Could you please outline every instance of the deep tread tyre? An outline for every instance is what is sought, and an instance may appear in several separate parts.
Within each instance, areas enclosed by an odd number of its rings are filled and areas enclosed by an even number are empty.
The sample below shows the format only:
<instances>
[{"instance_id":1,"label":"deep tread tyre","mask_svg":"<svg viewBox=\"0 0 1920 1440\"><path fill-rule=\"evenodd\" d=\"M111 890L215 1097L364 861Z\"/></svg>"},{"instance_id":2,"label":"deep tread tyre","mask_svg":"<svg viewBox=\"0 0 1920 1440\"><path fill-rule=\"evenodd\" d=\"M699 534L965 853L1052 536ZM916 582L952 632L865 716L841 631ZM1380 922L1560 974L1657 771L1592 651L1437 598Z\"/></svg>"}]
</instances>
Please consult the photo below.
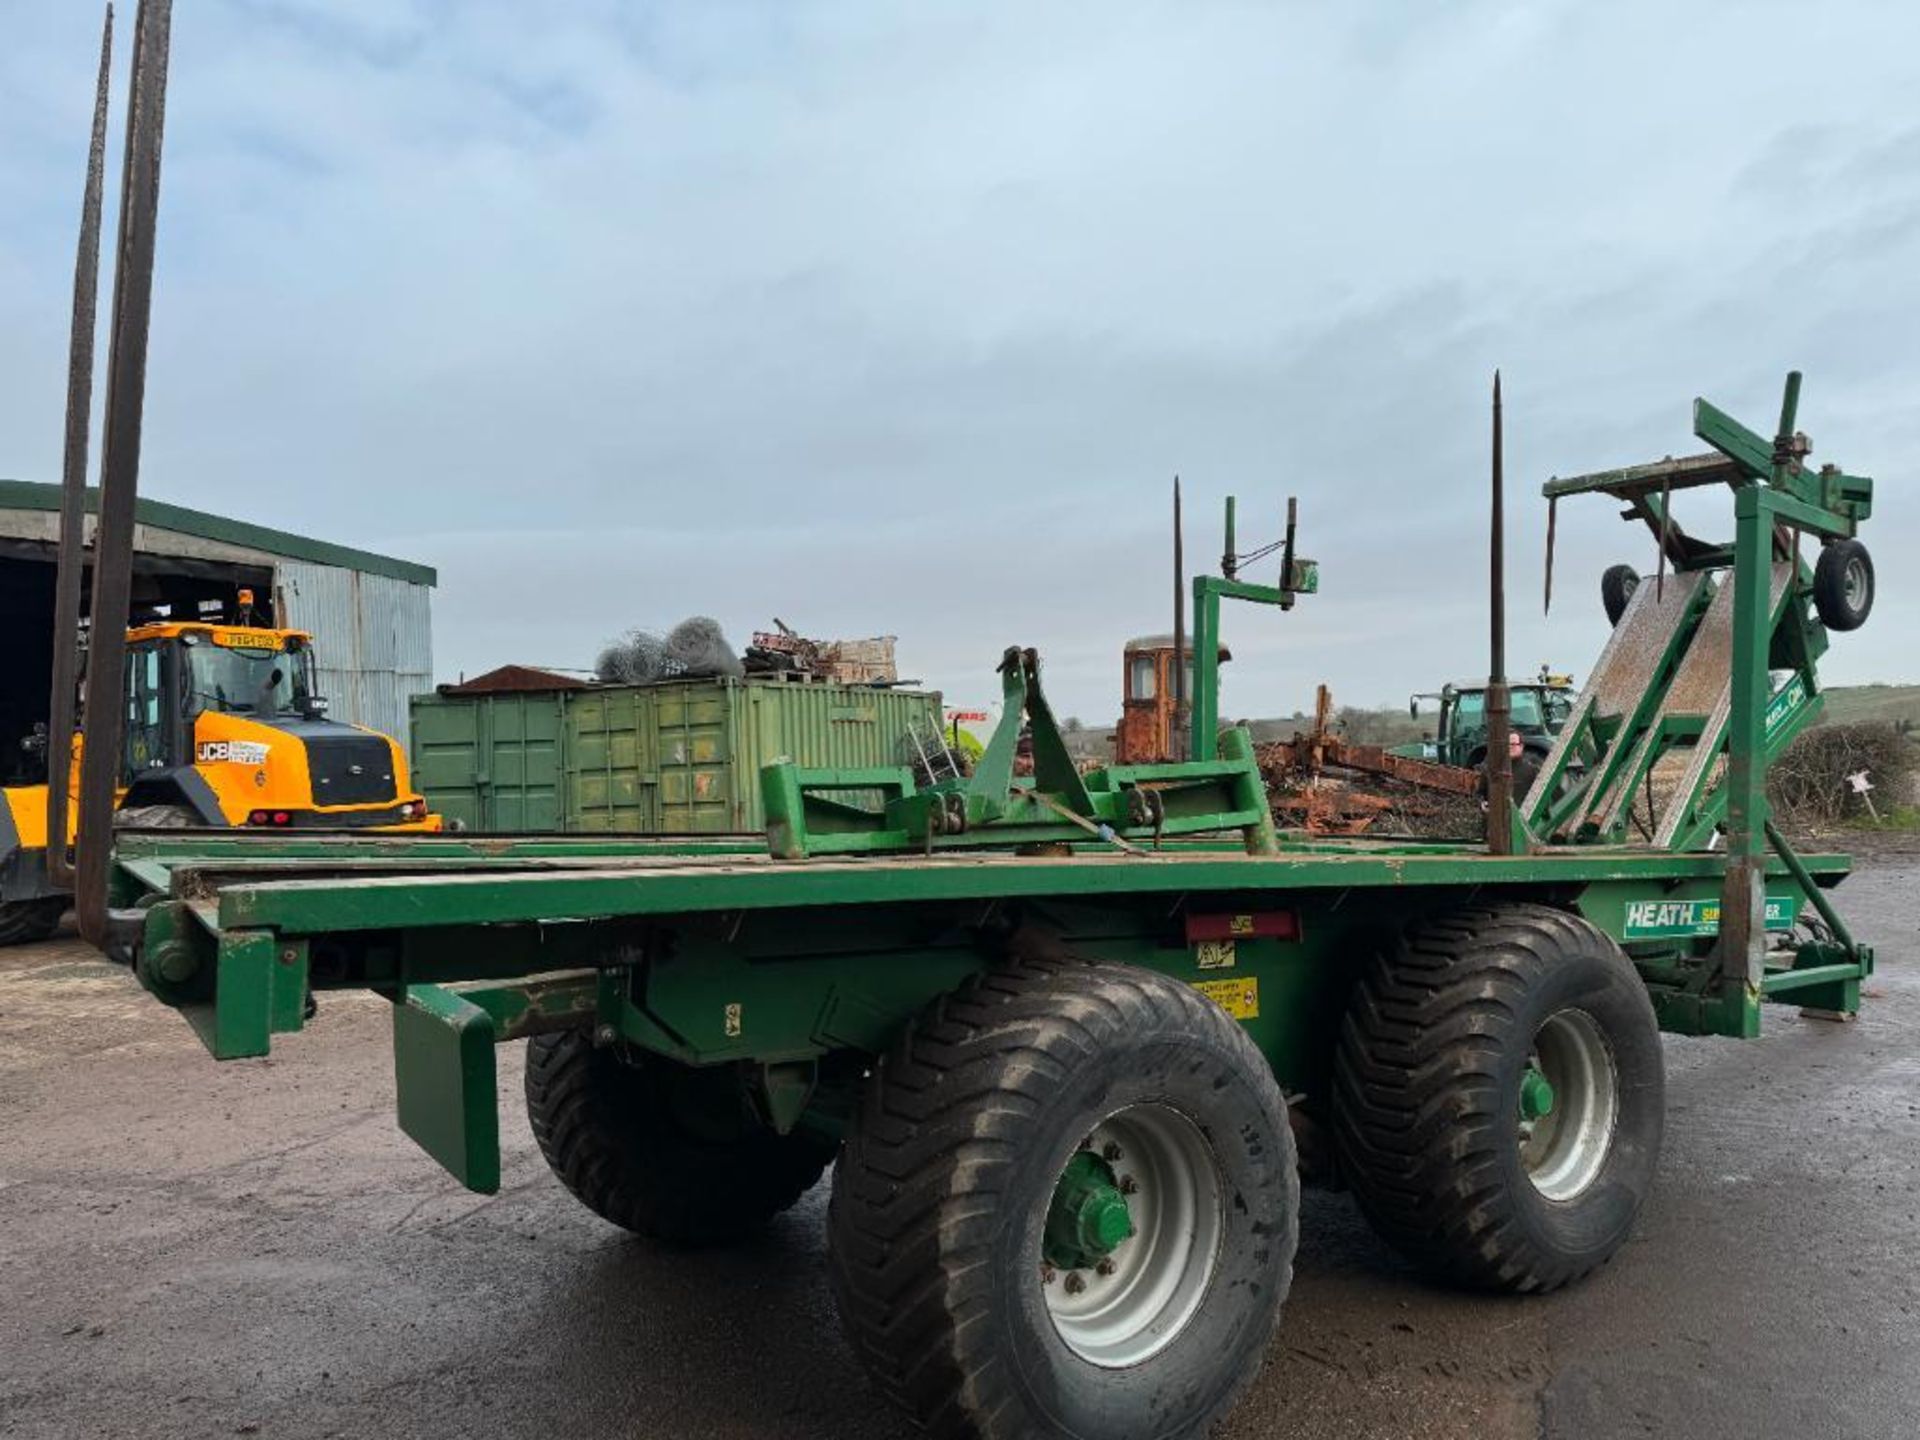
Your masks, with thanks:
<instances>
[{"instance_id":1,"label":"deep tread tyre","mask_svg":"<svg viewBox=\"0 0 1920 1440\"><path fill-rule=\"evenodd\" d=\"M1872 609L1875 592L1874 569L1870 554L1864 544L1856 540L1842 538L1823 547L1814 572L1813 595L1816 613L1827 628L1837 632L1853 631L1863 626Z\"/></svg>"},{"instance_id":2,"label":"deep tread tyre","mask_svg":"<svg viewBox=\"0 0 1920 1440\"><path fill-rule=\"evenodd\" d=\"M672 1089L685 1069L655 1058L625 1059L615 1049L598 1047L581 1031L564 1031L530 1038L525 1073L526 1105L533 1133L550 1167L571 1192L596 1214L625 1229L672 1245L715 1245L749 1234L792 1205L818 1181L833 1153L832 1143L801 1131L783 1137L761 1123L743 1107L698 1131L681 1118Z\"/></svg>"},{"instance_id":3,"label":"deep tread tyre","mask_svg":"<svg viewBox=\"0 0 1920 1440\"><path fill-rule=\"evenodd\" d=\"M1299 1189L1293 1138L1272 1070L1235 1021L1184 983L1131 966L1026 958L978 977L930 1007L878 1063L838 1162L829 1214L831 1274L845 1329L878 1389L941 1440L1070 1436L1120 1440L1197 1436L1228 1409L1260 1368L1292 1276ZM1105 1151L1098 1137L1150 1120L1184 1131L1198 1146L1188 1167L1152 1165L1153 1145L1127 1150L1115 1167L1141 1166L1133 1207L1142 1227L1112 1253L1121 1280L1078 1269L1043 1280L1041 1232L1067 1162ZM1060 1307L1071 1282L1118 1284L1179 1248L1172 1234L1199 1236L1184 1253L1209 1257L1196 1268L1173 1271L1189 1301L1175 1312L1119 1295L1133 1356L1091 1354ZM1202 1172L1215 1187L1191 1226L1153 1226L1148 1203Z\"/></svg>"},{"instance_id":4,"label":"deep tread tyre","mask_svg":"<svg viewBox=\"0 0 1920 1440\"><path fill-rule=\"evenodd\" d=\"M1610 625L1617 626L1640 582L1640 574L1629 564L1615 564L1604 571L1601 580L1601 595L1604 610Z\"/></svg>"},{"instance_id":5,"label":"deep tread tyre","mask_svg":"<svg viewBox=\"0 0 1920 1440\"><path fill-rule=\"evenodd\" d=\"M1364 972L1344 1020L1336 1059L1333 1116L1340 1168L1372 1226L1402 1253L1441 1278L1473 1288L1539 1293L1569 1284L1603 1263L1626 1241L1653 1179L1664 1122L1664 1069L1652 1003L1630 962L1608 936L1580 917L1533 903L1465 908L1418 924ZM1582 1169L1556 1172L1522 1154L1522 1086L1551 1039L1557 1054L1566 1034L1589 1035L1607 1063L1584 1092L1591 1097L1610 1084L1611 1128L1585 1150ZM1568 1083L1559 1125L1580 1113L1580 1085Z\"/></svg>"},{"instance_id":6,"label":"deep tread tyre","mask_svg":"<svg viewBox=\"0 0 1920 1440\"><path fill-rule=\"evenodd\" d=\"M28 900L0 903L0 947L36 943L51 938L70 903L65 897L44 897Z\"/></svg>"}]
</instances>

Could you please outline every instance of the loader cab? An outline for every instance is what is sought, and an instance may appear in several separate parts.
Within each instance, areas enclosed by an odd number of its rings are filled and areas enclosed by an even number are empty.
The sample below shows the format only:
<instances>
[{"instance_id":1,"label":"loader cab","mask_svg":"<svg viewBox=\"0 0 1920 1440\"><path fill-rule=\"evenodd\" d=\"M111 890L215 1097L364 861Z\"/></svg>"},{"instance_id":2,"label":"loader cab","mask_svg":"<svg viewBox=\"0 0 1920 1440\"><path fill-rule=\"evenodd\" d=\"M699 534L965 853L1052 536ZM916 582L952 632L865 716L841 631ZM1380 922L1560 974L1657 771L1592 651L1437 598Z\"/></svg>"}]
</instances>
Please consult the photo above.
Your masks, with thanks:
<instances>
[{"instance_id":1,"label":"loader cab","mask_svg":"<svg viewBox=\"0 0 1920 1440\"><path fill-rule=\"evenodd\" d=\"M269 725L281 720L313 720L325 713L325 702L314 694L311 638L300 632L205 624L164 624L141 626L129 632L125 687L127 711L124 768L127 784L151 772L190 767L208 758L218 740L198 734L202 717L243 716Z\"/></svg>"}]
</instances>

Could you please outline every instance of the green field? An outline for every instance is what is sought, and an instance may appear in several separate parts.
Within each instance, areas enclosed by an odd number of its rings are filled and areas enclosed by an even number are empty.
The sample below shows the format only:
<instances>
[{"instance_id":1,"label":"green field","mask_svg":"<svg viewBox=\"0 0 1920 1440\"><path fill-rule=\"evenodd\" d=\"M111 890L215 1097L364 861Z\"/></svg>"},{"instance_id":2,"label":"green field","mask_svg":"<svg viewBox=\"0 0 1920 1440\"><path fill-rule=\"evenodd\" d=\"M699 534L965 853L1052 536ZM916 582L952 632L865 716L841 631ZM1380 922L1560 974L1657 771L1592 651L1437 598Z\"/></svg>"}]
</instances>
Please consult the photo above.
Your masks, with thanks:
<instances>
[{"instance_id":1,"label":"green field","mask_svg":"<svg viewBox=\"0 0 1920 1440\"><path fill-rule=\"evenodd\" d=\"M1824 692L1827 704L1822 724L1880 721L1905 725L1920 734L1920 685L1873 684L1830 688ZM1393 745L1416 740L1431 732L1434 722L1432 702L1418 723L1412 721L1403 707L1340 707L1335 726L1357 742ZM1248 722L1257 741L1283 740L1310 728L1312 718L1301 711L1289 716L1254 719ZM1111 727L1088 726L1067 738L1078 754L1090 759L1111 756Z\"/></svg>"},{"instance_id":2,"label":"green field","mask_svg":"<svg viewBox=\"0 0 1920 1440\"><path fill-rule=\"evenodd\" d=\"M1911 729L1920 732L1920 685L1874 684L1870 685L1832 688L1824 692L1827 704L1824 723L1851 723L1879 721L1905 725Z\"/></svg>"}]
</instances>

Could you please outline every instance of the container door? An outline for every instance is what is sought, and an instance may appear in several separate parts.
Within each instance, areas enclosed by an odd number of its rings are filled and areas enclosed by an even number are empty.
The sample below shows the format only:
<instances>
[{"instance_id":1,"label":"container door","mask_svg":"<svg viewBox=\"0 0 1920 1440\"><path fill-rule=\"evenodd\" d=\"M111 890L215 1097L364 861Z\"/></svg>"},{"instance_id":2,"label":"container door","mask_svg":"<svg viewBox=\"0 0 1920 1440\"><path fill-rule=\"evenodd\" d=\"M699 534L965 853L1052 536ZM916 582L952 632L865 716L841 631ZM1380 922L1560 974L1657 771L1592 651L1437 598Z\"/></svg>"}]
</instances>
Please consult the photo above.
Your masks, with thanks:
<instances>
[{"instance_id":1,"label":"container door","mask_svg":"<svg viewBox=\"0 0 1920 1440\"><path fill-rule=\"evenodd\" d=\"M738 829L733 814L732 767L735 755L735 704L744 703L741 684L733 681L691 681L652 687L657 719L657 742L659 749L660 828L666 833L728 833Z\"/></svg>"},{"instance_id":2,"label":"container door","mask_svg":"<svg viewBox=\"0 0 1920 1440\"><path fill-rule=\"evenodd\" d=\"M569 824L572 829L590 832L649 833L658 827L654 817L657 780L645 688L610 688L575 695L570 707L567 734L569 750Z\"/></svg>"},{"instance_id":3,"label":"container door","mask_svg":"<svg viewBox=\"0 0 1920 1440\"><path fill-rule=\"evenodd\" d=\"M455 701L432 695L417 695L411 698L410 759L412 777L432 810L471 829L487 829L481 795L481 705L467 701Z\"/></svg>"},{"instance_id":4,"label":"container door","mask_svg":"<svg viewBox=\"0 0 1920 1440\"><path fill-rule=\"evenodd\" d=\"M563 773L565 696L559 693L494 695L485 706L486 728L484 752L489 756L488 786L485 790L487 830L553 833L562 829L561 778Z\"/></svg>"}]
</instances>

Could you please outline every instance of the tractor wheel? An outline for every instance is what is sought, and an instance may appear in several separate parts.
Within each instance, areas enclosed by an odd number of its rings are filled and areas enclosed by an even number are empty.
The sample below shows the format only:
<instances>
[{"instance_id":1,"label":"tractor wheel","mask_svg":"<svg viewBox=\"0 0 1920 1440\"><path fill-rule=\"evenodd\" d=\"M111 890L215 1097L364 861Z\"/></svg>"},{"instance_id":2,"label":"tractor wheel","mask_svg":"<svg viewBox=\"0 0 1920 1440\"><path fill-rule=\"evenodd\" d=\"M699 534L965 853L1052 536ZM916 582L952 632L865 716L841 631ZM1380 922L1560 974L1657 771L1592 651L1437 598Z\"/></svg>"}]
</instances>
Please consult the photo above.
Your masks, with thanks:
<instances>
[{"instance_id":1,"label":"tractor wheel","mask_svg":"<svg viewBox=\"0 0 1920 1440\"><path fill-rule=\"evenodd\" d=\"M1289 1285L1297 1232L1298 1170L1285 1106L1269 1066L1234 1020L1185 984L1135 967L1050 959L1021 961L977 978L927 1009L874 1070L836 1169L829 1221L831 1273L844 1326L877 1388L942 1440L1082 1436L1116 1440L1201 1436L1259 1371Z\"/></svg>"},{"instance_id":2,"label":"tractor wheel","mask_svg":"<svg viewBox=\"0 0 1920 1440\"><path fill-rule=\"evenodd\" d=\"M51 938L70 903L65 896L55 896L0 903L0 946L36 943Z\"/></svg>"},{"instance_id":3,"label":"tractor wheel","mask_svg":"<svg viewBox=\"0 0 1920 1440\"><path fill-rule=\"evenodd\" d=\"M1601 581L1601 597L1609 625L1617 626L1640 582L1640 577L1631 565L1617 564L1610 567L1603 573Z\"/></svg>"},{"instance_id":4,"label":"tractor wheel","mask_svg":"<svg viewBox=\"0 0 1920 1440\"><path fill-rule=\"evenodd\" d=\"M1550 1291L1581 1277L1609 1259L1627 1239L1653 1178L1664 1122L1664 1070L1656 1017L1636 971L1613 941L1586 920L1534 903L1466 908L1414 926L1364 973L1343 1023L1336 1063L1333 1118L1342 1171L1373 1227L1405 1255L1442 1277L1473 1288L1531 1292Z\"/></svg>"},{"instance_id":5,"label":"tractor wheel","mask_svg":"<svg viewBox=\"0 0 1920 1440\"><path fill-rule=\"evenodd\" d=\"M733 1067L695 1069L652 1057L629 1058L619 1049L595 1046L583 1031L564 1031L530 1038L525 1069L525 1100L534 1137L553 1172L584 1205L613 1224L671 1245L713 1245L746 1236L791 1206L818 1181L833 1153L833 1143L807 1133L777 1134L752 1113Z\"/></svg>"},{"instance_id":6,"label":"tractor wheel","mask_svg":"<svg viewBox=\"0 0 1920 1440\"><path fill-rule=\"evenodd\" d=\"M1826 628L1839 632L1855 631L1864 624L1872 608L1875 594L1874 568L1867 548L1858 540L1844 539L1833 542L1822 549L1814 574L1813 595L1816 612Z\"/></svg>"}]
</instances>

